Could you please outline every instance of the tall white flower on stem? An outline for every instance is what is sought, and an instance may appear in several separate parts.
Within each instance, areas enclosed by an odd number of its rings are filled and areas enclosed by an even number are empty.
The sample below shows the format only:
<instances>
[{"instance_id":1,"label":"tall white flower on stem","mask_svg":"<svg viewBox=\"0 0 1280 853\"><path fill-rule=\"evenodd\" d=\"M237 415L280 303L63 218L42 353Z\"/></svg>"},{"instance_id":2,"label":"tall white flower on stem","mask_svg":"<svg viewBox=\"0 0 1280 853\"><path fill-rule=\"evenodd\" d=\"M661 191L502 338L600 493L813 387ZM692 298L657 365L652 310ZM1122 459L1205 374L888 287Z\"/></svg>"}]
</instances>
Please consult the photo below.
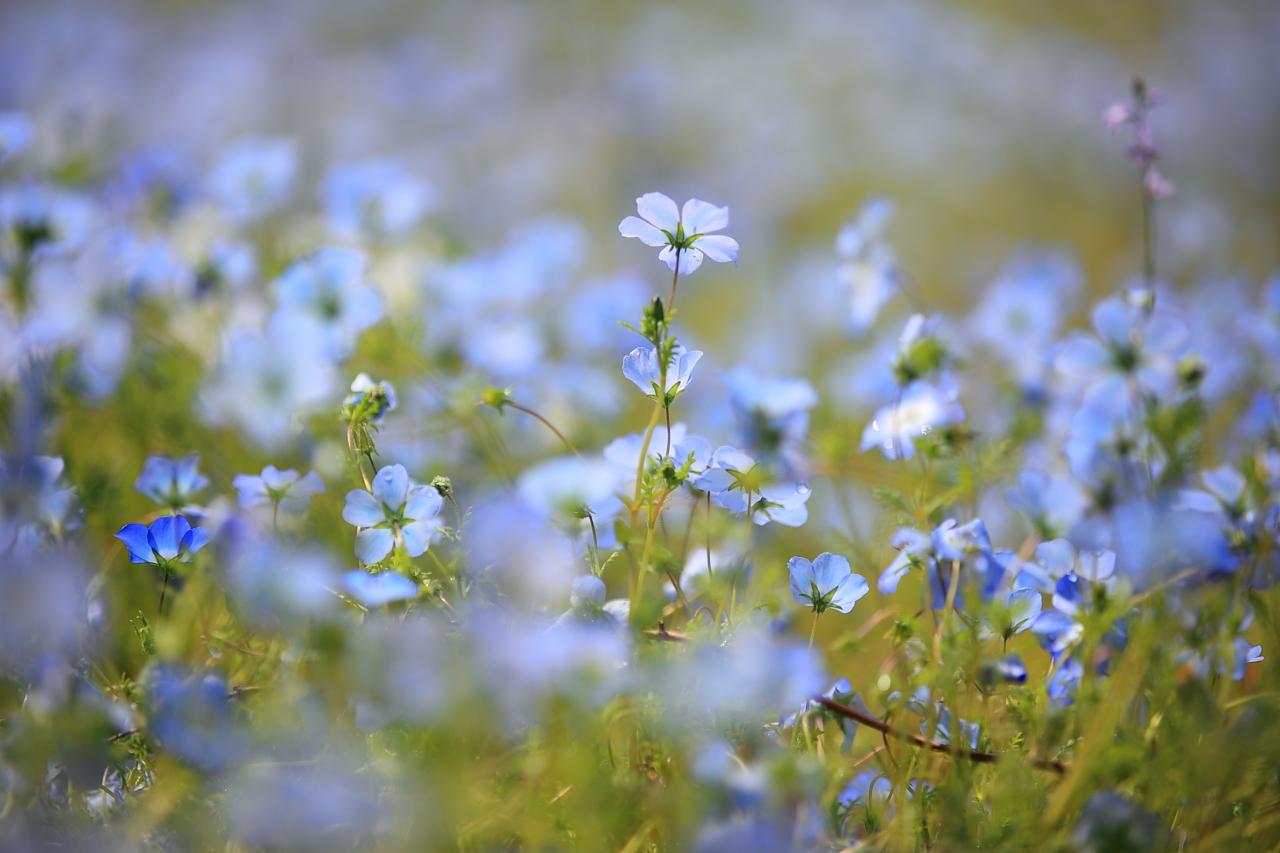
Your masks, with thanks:
<instances>
[{"instance_id":1,"label":"tall white flower on stem","mask_svg":"<svg viewBox=\"0 0 1280 853\"><path fill-rule=\"evenodd\" d=\"M680 209L669 196L652 191L636 199L639 217L629 216L620 221L619 232L622 236L639 239L648 246L663 248L658 257L673 271L685 276L697 270L705 256L716 262L736 261L739 249L737 241L730 237L713 233L728 227L729 221L728 207L721 207L696 199L687 200Z\"/></svg>"}]
</instances>

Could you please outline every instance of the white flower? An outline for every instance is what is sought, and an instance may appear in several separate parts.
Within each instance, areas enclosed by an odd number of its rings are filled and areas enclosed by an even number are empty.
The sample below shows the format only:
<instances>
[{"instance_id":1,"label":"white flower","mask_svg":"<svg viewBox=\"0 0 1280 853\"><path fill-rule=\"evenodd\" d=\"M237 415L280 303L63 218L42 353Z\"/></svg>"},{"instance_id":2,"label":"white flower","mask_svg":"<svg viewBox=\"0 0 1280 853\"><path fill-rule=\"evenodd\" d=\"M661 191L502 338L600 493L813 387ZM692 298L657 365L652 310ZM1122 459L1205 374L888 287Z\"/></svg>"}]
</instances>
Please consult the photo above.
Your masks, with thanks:
<instances>
[{"instance_id":1,"label":"white flower","mask_svg":"<svg viewBox=\"0 0 1280 853\"><path fill-rule=\"evenodd\" d=\"M938 427L962 421L964 415L952 389L938 387L918 380L904 390L898 402L880 409L862 434L862 450L878 447L887 459L910 458L915 452L914 441L929 434Z\"/></svg>"},{"instance_id":2,"label":"white flower","mask_svg":"<svg viewBox=\"0 0 1280 853\"><path fill-rule=\"evenodd\" d=\"M739 246L733 238L712 233L729 226L728 207L719 207L697 199L690 199L679 210L673 200L661 193L650 192L637 199L639 217L628 216L618 225L621 236L635 238L652 247L663 247L658 257L674 272L684 275L694 272L701 264L704 255L717 262L737 261Z\"/></svg>"}]
</instances>

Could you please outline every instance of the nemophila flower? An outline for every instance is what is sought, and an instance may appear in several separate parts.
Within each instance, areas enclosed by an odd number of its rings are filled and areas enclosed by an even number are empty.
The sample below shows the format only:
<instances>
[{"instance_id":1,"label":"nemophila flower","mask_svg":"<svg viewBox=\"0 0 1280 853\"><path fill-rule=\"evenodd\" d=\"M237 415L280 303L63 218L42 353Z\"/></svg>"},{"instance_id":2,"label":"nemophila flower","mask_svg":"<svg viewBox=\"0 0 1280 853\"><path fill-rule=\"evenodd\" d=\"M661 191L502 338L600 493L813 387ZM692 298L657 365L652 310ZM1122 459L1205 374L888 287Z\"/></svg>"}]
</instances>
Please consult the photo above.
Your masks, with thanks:
<instances>
[{"instance_id":1,"label":"nemophila flower","mask_svg":"<svg viewBox=\"0 0 1280 853\"><path fill-rule=\"evenodd\" d=\"M1000 681L1016 684L1026 683L1027 675L1026 667L1020 656L1012 654L984 665L983 672L984 679L989 682Z\"/></svg>"},{"instance_id":2,"label":"nemophila flower","mask_svg":"<svg viewBox=\"0 0 1280 853\"><path fill-rule=\"evenodd\" d=\"M565 456L543 461L526 470L517 481L517 492L522 502L543 518L549 518L572 529L590 545L611 548L616 544L612 521L624 507L617 495L625 476L624 472L604 458L583 458L575 456ZM634 476L635 457L632 457L630 474Z\"/></svg>"},{"instance_id":3,"label":"nemophila flower","mask_svg":"<svg viewBox=\"0 0 1280 853\"><path fill-rule=\"evenodd\" d=\"M1051 354L1063 317L1069 315L1080 285L1081 273L1073 258L1061 253L1038 253L1016 259L984 293L981 302L969 319L968 326L975 338L1001 359L1024 389L1041 389L1052 362Z\"/></svg>"},{"instance_id":4,"label":"nemophila flower","mask_svg":"<svg viewBox=\"0 0 1280 853\"><path fill-rule=\"evenodd\" d=\"M781 718L778 724L783 728L792 728L804 717L815 721L820 730L827 722L833 722L841 729L843 736L841 751L847 753L851 748L857 732L857 722L847 717L833 713L813 699L808 699L800 706L799 710ZM853 689L847 678L840 677L820 696L870 714L861 697Z\"/></svg>"},{"instance_id":5,"label":"nemophila flower","mask_svg":"<svg viewBox=\"0 0 1280 853\"><path fill-rule=\"evenodd\" d=\"M199 454L193 454L178 458L156 455L148 457L138 478L135 482L135 489L156 503L176 513L185 511L193 505L196 494L208 486L209 480L198 472Z\"/></svg>"},{"instance_id":6,"label":"nemophila flower","mask_svg":"<svg viewBox=\"0 0 1280 853\"><path fill-rule=\"evenodd\" d=\"M1086 602L1085 595L1091 584L1100 584L1109 588L1115 584L1116 553L1103 549L1078 552L1068 540L1059 539L1040 543L1036 547L1033 560L1023 564L1020 568L1015 582L1017 586L1052 594L1054 608L1066 614L1074 614Z\"/></svg>"},{"instance_id":7,"label":"nemophila flower","mask_svg":"<svg viewBox=\"0 0 1280 853\"><path fill-rule=\"evenodd\" d=\"M65 189L39 184L0 187L0 242L0 247L14 250L20 256L46 257L65 253L80 247L89 236L98 218L97 208L88 197Z\"/></svg>"},{"instance_id":8,"label":"nemophila flower","mask_svg":"<svg viewBox=\"0 0 1280 853\"><path fill-rule=\"evenodd\" d=\"M310 472L304 476L294 469L281 470L269 464L257 475L237 475L231 483L238 493L239 506L246 509L269 504L287 512L302 512L306 510L313 496L326 490L323 481L316 472Z\"/></svg>"},{"instance_id":9,"label":"nemophila flower","mask_svg":"<svg viewBox=\"0 0 1280 853\"><path fill-rule=\"evenodd\" d=\"M1073 333L1060 344L1055 355L1055 368L1068 377L1084 383L1091 389L1105 381L1133 386L1160 396L1166 395L1175 385L1177 356L1187 336L1186 325L1178 318L1166 312L1151 313L1142 306L1136 306L1118 297L1111 297L1096 304L1091 312L1095 334Z\"/></svg>"},{"instance_id":10,"label":"nemophila flower","mask_svg":"<svg viewBox=\"0 0 1280 853\"><path fill-rule=\"evenodd\" d=\"M124 525L115 536L126 545L131 563L164 566L189 561L192 555L209 543L211 537L206 529L192 527L184 515L162 516L148 525L134 523Z\"/></svg>"},{"instance_id":11,"label":"nemophila flower","mask_svg":"<svg viewBox=\"0 0 1280 853\"><path fill-rule=\"evenodd\" d=\"M1066 533L1081 519L1087 506L1087 497L1075 479L1064 475L1051 476L1037 471L1026 470L1019 472L1016 485L1006 492L1008 503L1024 515L1038 534L1045 539L1055 538Z\"/></svg>"},{"instance_id":12,"label":"nemophila flower","mask_svg":"<svg viewBox=\"0 0 1280 853\"><path fill-rule=\"evenodd\" d=\"M340 165L331 170L325 182L326 212L330 226L341 235L353 237L365 234L380 238L394 238L407 232L417 225L434 202L434 195L428 186L395 161L379 159Z\"/></svg>"},{"instance_id":13,"label":"nemophila flower","mask_svg":"<svg viewBox=\"0 0 1280 853\"><path fill-rule=\"evenodd\" d=\"M371 491L356 489L347 494L342 518L357 528L356 554L363 563L370 564L380 562L399 544L411 558L426 552L441 527L440 513L443 506L443 499L434 487L414 483L403 466L397 464L381 468L374 477Z\"/></svg>"},{"instance_id":14,"label":"nemophila flower","mask_svg":"<svg viewBox=\"0 0 1280 853\"><path fill-rule=\"evenodd\" d=\"M419 585L412 580L396 572L388 571L372 574L362 569L358 569L346 573L343 577L343 585L346 592L354 599L366 607L374 608L383 606L393 602L416 599L420 591Z\"/></svg>"},{"instance_id":15,"label":"nemophila flower","mask_svg":"<svg viewBox=\"0 0 1280 853\"><path fill-rule=\"evenodd\" d=\"M36 456L20 457L0 455L0 554L20 555L34 553L38 547L50 541L58 541L69 531L78 526L74 492L61 480L65 465L60 457Z\"/></svg>"},{"instance_id":16,"label":"nemophila flower","mask_svg":"<svg viewBox=\"0 0 1280 853\"><path fill-rule=\"evenodd\" d=\"M863 205L856 218L841 229L836 238L836 245L839 262L837 276L848 295L851 327L855 334L861 336L871 328L885 303L892 297L899 287L900 272L892 249L884 239L883 233L894 211L894 202L881 198L874 198Z\"/></svg>"},{"instance_id":17,"label":"nemophila flower","mask_svg":"<svg viewBox=\"0 0 1280 853\"><path fill-rule=\"evenodd\" d=\"M386 415L398 407L398 399L394 386L388 381L374 381L367 373L359 373L350 386L351 393L344 400L344 404L353 419L366 418L374 423L381 423Z\"/></svg>"},{"instance_id":18,"label":"nemophila flower","mask_svg":"<svg viewBox=\"0 0 1280 853\"><path fill-rule=\"evenodd\" d=\"M1201 481L1205 490L1183 490L1179 497L1179 505L1184 508L1206 513L1222 515L1230 518L1237 519L1244 515L1246 509L1245 502L1247 483L1244 477L1229 465L1201 472Z\"/></svg>"},{"instance_id":19,"label":"nemophila flower","mask_svg":"<svg viewBox=\"0 0 1280 853\"><path fill-rule=\"evenodd\" d=\"M30 144L34 136L34 129L31 121L25 114L17 112L2 112L0 116L0 165L25 150Z\"/></svg>"},{"instance_id":20,"label":"nemophila flower","mask_svg":"<svg viewBox=\"0 0 1280 853\"><path fill-rule=\"evenodd\" d=\"M268 630L333 613L338 602L333 592L339 588L341 575L330 552L311 546L293 546L269 537L253 537L228 549L224 563L228 588L237 606L237 612L245 615L255 624Z\"/></svg>"},{"instance_id":21,"label":"nemophila flower","mask_svg":"<svg viewBox=\"0 0 1280 853\"><path fill-rule=\"evenodd\" d=\"M209 193L236 222L246 224L273 212L281 206L292 190L299 164L295 146L290 140L277 138L242 140L225 151L210 173L208 188Z\"/></svg>"},{"instance_id":22,"label":"nemophila flower","mask_svg":"<svg viewBox=\"0 0 1280 853\"><path fill-rule=\"evenodd\" d=\"M805 484L772 480L765 469L759 466L749 454L730 446L722 446L714 452L706 469L691 482L697 490L710 493L713 503L736 514L751 512L753 522L759 526L774 522L791 527L799 527L807 521L808 513L805 505L813 491Z\"/></svg>"},{"instance_id":23,"label":"nemophila flower","mask_svg":"<svg viewBox=\"0 0 1280 853\"><path fill-rule=\"evenodd\" d=\"M739 245L733 238L713 233L729 226L729 212L727 207L718 207L697 199L689 199L680 210L673 200L661 193L651 192L636 199L639 218L629 215L619 224L619 232L623 237L635 238L652 247L663 247L658 257L673 271L685 276L699 269L704 256L716 262L729 262L737 260Z\"/></svg>"},{"instance_id":24,"label":"nemophila flower","mask_svg":"<svg viewBox=\"0 0 1280 853\"><path fill-rule=\"evenodd\" d=\"M215 423L235 423L255 442L268 447L278 447L300 429L300 418L325 405L331 405L337 375L324 331L314 319L293 314L276 314L262 333L235 331L226 342L223 354L202 394L203 411Z\"/></svg>"},{"instance_id":25,"label":"nemophila flower","mask_svg":"<svg viewBox=\"0 0 1280 853\"><path fill-rule=\"evenodd\" d=\"M188 674L167 666L151 671L147 681L149 703L148 728L164 749L186 762L210 772L220 771L234 762L244 748L243 734L234 714L226 681L221 676Z\"/></svg>"},{"instance_id":26,"label":"nemophila flower","mask_svg":"<svg viewBox=\"0 0 1280 853\"><path fill-rule=\"evenodd\" d=\"M325 329L333 356L340 359L349 355L359 333L377 323L383 316L382 298L365 281L366 258L356 250L331 248L322 250L294 262L276 281L280 310L302 312L312 316Z\"/></svg>"},{"instance_id":27,"label":"nemophila flower","mask_svg":"<svg viewBox=\"0 0 1280 853\"><path fill-rule=\"evenodd\" d=\"M1059 610L1043 610L1032 623L1031 630L1045 650L1056 658L1073 647L1083 637L1084 627L1070 615Z\"/></svg>"},{"instance_id":28,"label":"nemophila flower","mask_svg":"<svg viewBox=\"0 0 1280 853\"><path fill-rule=\"evenodd\" d=\"M803 557L792 557L787 563L790 576L790 588L793 598L798 604L809 607L819 614L830 608L848 614L857 602L870 591L869 583L862 576L852 572L849 562L844 557L830 553L822 553L811 562Z\"/></svg>"},{"instance_id":29,"label":"nemophila flower","mask_svg":"<svg viewBox=\"0 0 1280 853\"><path fill-rule=\"evenodd\" d=\"M1065 706L1073 704L1074 697L1084 673L1084 667L1078 658L1073 656L1057 662L1046 686L1047 697L1056 705Z\"/></svg>"},{"instance_id":30,"label":"nemophila flower","mask_svg":"<svg viewBox=\"0 0 1280 853\"><path fill-rule=\"evenodd\" d=\"M622 359L622 374L648 396L655 397L660 393L665 393L665 399L672 400L688 387L695 366L703 355L701 351L689 351L678 344L673 350L666 368L665 385L663 384L661 357L654 347L636 347Z\"/></svg>"},{"instance_id":31,"label":"nemophila flower","mask_svg":"<svg viewBox=\"0 0 1280 853\"><path fill-rule=\"evenodd\" d=\"M923 381L917 381L906 387L902 392L898 401L879 410L863 433L861 446L864 451L876 446L888 459L910 458L915 455L917 441L930 435L941 427L957 423L964 419L964 410L957 401L954 388L936 385Z\"/></svg>"}]
</instances>

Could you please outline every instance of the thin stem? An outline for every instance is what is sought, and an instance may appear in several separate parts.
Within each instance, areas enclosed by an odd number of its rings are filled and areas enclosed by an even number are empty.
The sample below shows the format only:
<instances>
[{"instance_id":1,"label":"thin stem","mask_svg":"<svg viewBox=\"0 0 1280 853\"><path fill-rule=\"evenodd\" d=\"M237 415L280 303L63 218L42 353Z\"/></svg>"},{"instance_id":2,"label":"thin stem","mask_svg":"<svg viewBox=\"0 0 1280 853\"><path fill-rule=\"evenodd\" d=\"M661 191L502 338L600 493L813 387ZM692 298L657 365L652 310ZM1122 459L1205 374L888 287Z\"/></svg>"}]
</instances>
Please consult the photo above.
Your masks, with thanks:
<instances>
[{"instance_id":1,"label":"thin stem","mask_svg":"<svg viewBox=\"0 0 1280 853\"><path fill-rule=\"evenodd\" d=\"M816 635L816 631L821 613L815 608L808 640L808 649L811 651L813 647Z\"/></svg>"},{"instance_id":2,"label":"thin stem","mask_svg":"<svg viewBox=\"0 0 1280 853\"><path fill-rule=\"evenodd\" d=\"M712 558L711 553L712 549L711 514L711 493L707 491L705 500L706 512L706 562L709 584L714 578L712 567Z\"/></svg>"},{"instance_id":3,"label":"thin stem","mask_svg":"<svg viewBox=\"0 0 1280 853\"><path fill-rule=\"evenodd\" d=\"M817 696L813 701L835 714L855 721L885 735L939 753L965 758L977 763L995 763L1001 759L999 754L984 751L960 749L947 743L928 740L917 734L896 729L877 718L844 704L823 696ZM1058 760L1032 757L1029 762L1034 767L1062 774L1069 768L1067 764Z\"/></svg>"},{"instance_id":4,"label":"thin stem","mask_svg":"<svg viewBox=\"0 0 1280 853\"><path fill-rule=\"evenodd\" d=\"M1154 235L1155 199L1146 186L1145 169L1140 178L1141 205L1142 252L1143 274L1144 284L1148 289L1154 286L1156 277Z\"/></svg>"},{"instance_id":5,"label":"thin stem","mask_svg":"<svg viewBox=\"0 0 1280 853\"><path fill-rule=\"evenodd\" d=\"M507 401L505 405L529 415L539 421L545 426L563 443L566 448L576 456L581 456L578 451L565 435L546 418L544 416L532 409L513 401Z\"/></svg>"},{"instance_id":6,"label":"thin stem","mask_svg":"<svg viewBox=\"0 0 1280 853\"><path fill-rule=\"evenodd\" d=\"M169 567L166 561L162 566L163 573L162 588L159 601L158 611L158 615L162 615L169 581Z\"/></svg>"},{"instance_id":7,"label":"thin stem","mask_svg":"<svg viewBox=\"0 0 1280 853\"><path fill-rule=\"evenodd\" d=\"M599 546L596 526L594 520L593 514L588 511L586 515L590 527L592 540L592 565L593 573L600 574L599 555Z\"/></svg>"},{"instance_id":8,"label":"thin stem","mask_svg":"<svg viewBox=\"0 0 1280 853\"><path fill-rule=\"evenodd\" d=\"M668 317L673 313L679 275L679 269L682 249L677 248L676 255L676 261L673 273L669 298L666 309L666 313Z\"/></svg>"}]
</instances>

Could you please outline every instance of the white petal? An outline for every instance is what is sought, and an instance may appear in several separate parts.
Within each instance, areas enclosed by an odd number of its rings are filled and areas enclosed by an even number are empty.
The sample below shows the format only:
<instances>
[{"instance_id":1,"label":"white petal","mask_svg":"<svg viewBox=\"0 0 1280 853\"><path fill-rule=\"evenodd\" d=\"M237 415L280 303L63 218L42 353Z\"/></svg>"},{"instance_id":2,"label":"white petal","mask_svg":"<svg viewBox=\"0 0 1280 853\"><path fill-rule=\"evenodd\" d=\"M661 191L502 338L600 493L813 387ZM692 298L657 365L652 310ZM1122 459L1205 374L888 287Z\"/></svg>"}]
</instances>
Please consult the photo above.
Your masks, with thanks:
<instances>
[{"instance_id":1,"label":"white petal","mask_svg":"<svg viewBox=\"0 0 1280 853\"><path fill-rule=\"evenodd\" d=\"M659 247L667 245L669 241L666 235L656 227L635 216L628 216L622 220L619 226L619 233L624 237L635 238L652 247Z\"/></svg>"},{"instance_id":2,"label":"white petal","mask_svg":"<svg viewBox=\"0 0 1280 853\"><path fill-rule=\"evenodd\" d=\"M686 235L705 234L721 230L729 225L729 211L727 207L718 207L712 204L696 199L690 199L684 204L681 216L681 220Z\"/></svg>"},{"instance_id":3,"label":"white petal","mask_svg":"<svg viewBox=\"0 0 1280 853\"><path fill-rule=\"evenodd\" d=\"M678 228L679 220L679 211L674 201L662 193L652 192L637 198L637 210L641 218L660 229L674 234Z\"/></svg>"},{"instance_id":4,"label":"white petal","mask_svg":"<svg viewBox=\"0 0 1280 853\"><path fill-rule=\"evenodd\" d=\"M693 245L713 261L718 262L732 262L737 260L739 249L737 241L732 238L721 235L703 236L696 240Z\"/></svg>"}]
</instances>

